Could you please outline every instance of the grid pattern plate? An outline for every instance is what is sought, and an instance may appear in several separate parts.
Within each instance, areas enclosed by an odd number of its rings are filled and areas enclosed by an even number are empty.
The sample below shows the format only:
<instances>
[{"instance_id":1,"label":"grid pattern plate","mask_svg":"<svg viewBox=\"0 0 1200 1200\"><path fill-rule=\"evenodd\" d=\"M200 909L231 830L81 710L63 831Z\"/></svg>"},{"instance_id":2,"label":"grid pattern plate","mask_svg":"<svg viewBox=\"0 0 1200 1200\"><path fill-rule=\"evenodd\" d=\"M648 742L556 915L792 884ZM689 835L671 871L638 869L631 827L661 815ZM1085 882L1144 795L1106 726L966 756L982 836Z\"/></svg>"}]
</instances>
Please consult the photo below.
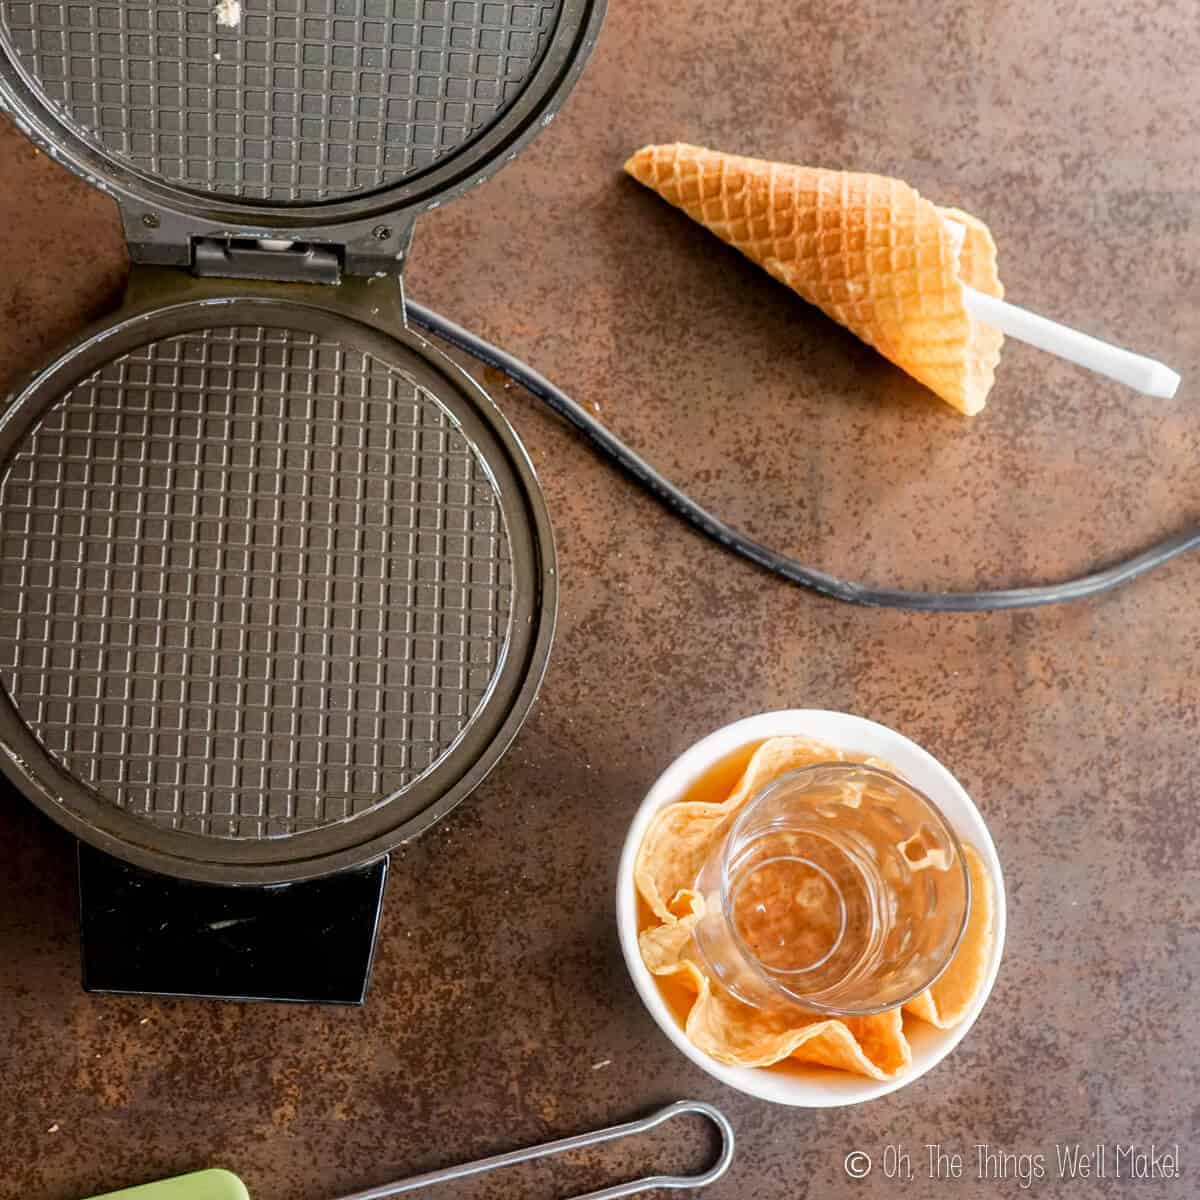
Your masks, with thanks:
<instances>
[{"instance_id":1,"label":"grid pattern plate","mask_svg":"<svg viewBox=\"0 0 1200 1200\"><path fill-rule=\"evenodd\" d=\"M430 166L484 130L510 106L542 59L558 23L563 0L242 0L238 27L221 26L213 0L0 0L0 38L46 100L86 142L142 173L203 193L258 201L318 203L380 189Z\"/></svg>"},{"instance_id":2,"label":"grid pattern plate","mask_svg":"<svg viewBox=\"0 0 1200 1200\"><path fill-rule=\"evenodd\" d=\"M238 325L166 338L118 358L72 389L32 430L0 480L0 678L20 714L50 753L103 798L164 828L224 838L283 837L355 818L417 780L445 756L478 710L501 663L510 628L512 578L509 539L495 486L475 450L437 399L370 355L301 331Z\"/></svg>"}]
</instances>

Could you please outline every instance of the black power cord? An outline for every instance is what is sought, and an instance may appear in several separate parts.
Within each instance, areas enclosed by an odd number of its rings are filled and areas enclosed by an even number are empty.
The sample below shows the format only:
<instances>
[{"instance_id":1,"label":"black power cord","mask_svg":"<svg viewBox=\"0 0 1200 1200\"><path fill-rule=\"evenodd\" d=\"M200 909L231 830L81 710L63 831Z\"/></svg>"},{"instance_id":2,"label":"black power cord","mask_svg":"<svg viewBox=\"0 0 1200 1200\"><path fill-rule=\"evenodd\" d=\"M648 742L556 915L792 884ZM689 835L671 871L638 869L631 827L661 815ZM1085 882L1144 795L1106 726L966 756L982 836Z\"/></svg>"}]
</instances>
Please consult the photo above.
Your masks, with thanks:
<instances>
[{"instance_id":1,"label":"black power cord","mask_svg":"<svg viewBox=\"0 0 1200 1200\"><path fill-rule=\"evenodd\" d=\"M604 457L615 464L663 505L708 538L778 576L838 600L862 605L933 612L977 612L1031 608L1087 598L1116 588L1200 545L1200 527L1166 538L1141 553L1113 565L1061 583L1020 588L955 592L928 592L872 587L847 581L806 566L755 541L712 514L670 482L554 384L515 357L420 304L406 300L409 321L483 363L497 369L547 405L579 430Z\"/></svg>"}]
</instances>

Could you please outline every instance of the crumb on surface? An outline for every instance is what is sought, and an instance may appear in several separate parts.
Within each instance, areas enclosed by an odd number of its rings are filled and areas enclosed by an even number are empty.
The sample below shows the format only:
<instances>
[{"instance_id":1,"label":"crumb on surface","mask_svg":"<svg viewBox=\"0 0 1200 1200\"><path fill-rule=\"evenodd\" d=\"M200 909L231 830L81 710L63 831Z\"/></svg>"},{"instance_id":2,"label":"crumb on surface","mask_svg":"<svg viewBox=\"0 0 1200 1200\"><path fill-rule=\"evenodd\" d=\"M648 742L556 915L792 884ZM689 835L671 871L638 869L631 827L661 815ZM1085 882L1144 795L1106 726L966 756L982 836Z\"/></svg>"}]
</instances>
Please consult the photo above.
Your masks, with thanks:
<instances>
[{"instance_id":1,"label":"crumb on surface","mask_svg":"<svg viewBox=\"0 0 1200 1200\"><path fill-rule=\"evenodd\" d=\"M213 10L218 24L230 28L236 28L240 26L241 18L241 5L240 0L218 0Z\"/></svg>"}]
</instances>

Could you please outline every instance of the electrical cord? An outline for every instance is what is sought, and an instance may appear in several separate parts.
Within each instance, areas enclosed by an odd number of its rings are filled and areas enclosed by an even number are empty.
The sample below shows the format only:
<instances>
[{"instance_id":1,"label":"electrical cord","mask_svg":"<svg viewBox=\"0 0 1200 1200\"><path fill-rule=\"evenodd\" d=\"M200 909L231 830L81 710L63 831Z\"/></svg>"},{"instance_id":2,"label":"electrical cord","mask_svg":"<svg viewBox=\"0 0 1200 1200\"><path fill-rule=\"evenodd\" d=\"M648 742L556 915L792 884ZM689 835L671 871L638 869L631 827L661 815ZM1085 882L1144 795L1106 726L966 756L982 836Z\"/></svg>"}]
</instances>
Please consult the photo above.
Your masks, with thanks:
<instances>
[{"instance_id":1,"label":"electrical cord","mask_svg":"<svg viewBox=\"0 0 1200 1200\"><path fill-rule=\"evenodd\" d=\"M439 314L411 300L405 300L409 321L477 360L502 372L578 429L597 450L667 508L701 533L726 549L787 580L841 601L868 606L932 612L979 612L1032 608L1087 598L1118 587L1200 545L1200 527L1173 535L1118 563L1061 583L1008 589L950 592L931 592L872 587L839 578L807 566L748 537L708 511L674 485L558 387L518 359Z\"/></svg>"}]
</instances>

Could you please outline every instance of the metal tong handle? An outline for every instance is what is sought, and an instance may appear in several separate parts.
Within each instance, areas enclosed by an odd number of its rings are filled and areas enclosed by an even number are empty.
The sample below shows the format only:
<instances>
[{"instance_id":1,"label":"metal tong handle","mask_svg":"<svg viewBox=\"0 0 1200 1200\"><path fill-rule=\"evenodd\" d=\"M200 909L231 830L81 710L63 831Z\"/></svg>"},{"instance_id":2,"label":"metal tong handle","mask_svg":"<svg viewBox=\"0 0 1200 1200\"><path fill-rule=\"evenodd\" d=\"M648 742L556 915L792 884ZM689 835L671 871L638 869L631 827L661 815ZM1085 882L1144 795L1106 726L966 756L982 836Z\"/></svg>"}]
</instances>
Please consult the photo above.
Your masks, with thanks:
<instances>
[{"instance_id":1,"label":"metal tong handle","mask_svg":"<svg viewBox=\"0 0 1200 1200\"><path fill-rule=\"evenodd\" d=\"M674 1103L645 1118L430 1172L341 1197L340 1200L382 1200L430 1186L474 1176L516 1164L590 1147L647 1132L679 1115L692 1114L704 1116L716 1126L721 1139L721 1150L715 1163L703 1173L687 1176L648 1176L575 1197L570 1200L617 1200L653 1189L692 1189L704 1187L720 1178L729 1167L735 1149L735 1136L730 1122L720 1110L704 1102L687 1100Z\"/></svg>"}]
</instances>

